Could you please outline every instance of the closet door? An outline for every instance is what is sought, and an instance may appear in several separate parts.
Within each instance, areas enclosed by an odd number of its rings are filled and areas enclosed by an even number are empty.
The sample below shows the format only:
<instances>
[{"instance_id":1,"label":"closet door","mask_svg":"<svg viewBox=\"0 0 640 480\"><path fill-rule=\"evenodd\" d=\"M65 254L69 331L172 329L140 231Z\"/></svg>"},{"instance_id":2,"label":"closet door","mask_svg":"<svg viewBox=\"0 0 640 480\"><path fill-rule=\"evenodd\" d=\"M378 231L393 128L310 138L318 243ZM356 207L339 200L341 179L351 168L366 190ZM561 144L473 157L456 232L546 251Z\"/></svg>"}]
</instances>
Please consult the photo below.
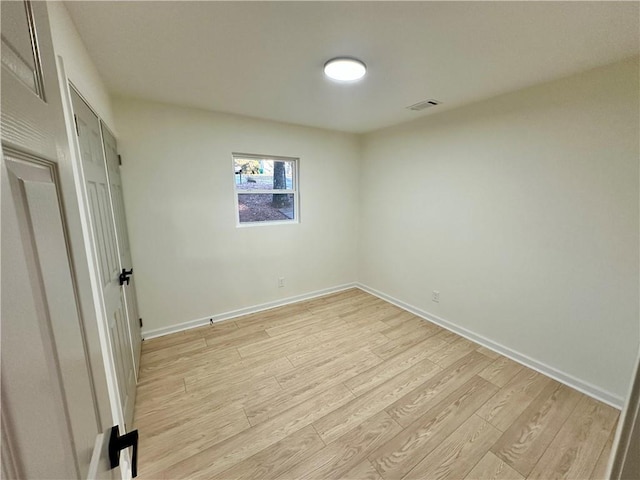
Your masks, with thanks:
<instances>
[{"instance_id":1,"label":"closet door","mask_svg":"<svg viewBox=\"0 0 640 480\"><path fill-rule=\"evenodd\" d=\"M101 120L102 136L106 158L107 172L113 208L121 269L133 272L133 268L124 205L120 169L120 163L117 151L117 143L115 138ZM128 281L123 285L126 308L133 349L134 365L137 373L139 367L141 344L142 340L140 330L142 326L138 311L135 283L135 277L134 273L127 275Z\"/></svg>"},{"instance_id":2,"label":"closet door","mask_svg":"<svg viewBox=\"0 0 640 480\"><path fill-rule=\"evenodd\" d=\"M92 227L94 253L98 263L100 284L104 306L106 313L111 346L115 363L120 400L124 415L126 428L132 425L135 398L136 374L134 359L134 348L125 305L124 290L120 281L122 269L120 263L114 219L99 119L72 87L71 95L78 136L86 194Z\"/></svg>"}]
</instances>

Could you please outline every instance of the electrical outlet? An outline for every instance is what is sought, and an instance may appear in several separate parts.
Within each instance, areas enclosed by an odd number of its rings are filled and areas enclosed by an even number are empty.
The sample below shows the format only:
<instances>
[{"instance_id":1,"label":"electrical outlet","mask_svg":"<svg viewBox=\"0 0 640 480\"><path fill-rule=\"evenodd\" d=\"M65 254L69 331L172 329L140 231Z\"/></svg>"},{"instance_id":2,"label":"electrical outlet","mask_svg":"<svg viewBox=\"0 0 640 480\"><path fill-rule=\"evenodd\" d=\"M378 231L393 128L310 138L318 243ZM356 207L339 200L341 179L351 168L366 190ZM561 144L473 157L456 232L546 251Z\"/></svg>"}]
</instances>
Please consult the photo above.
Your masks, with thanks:
<instances>
[{"instance_id":1,"label":"electrical outlet","mask_svg":"<svg viewBox=\"0 0 640 480\"><path fill-rule=\"evenodd\" d=\"M285 278L283 277L279 277L278 280L278 286L279 288L283 288L285 285Z\"/></svg>"},{"instance_id":2,"label":"electrical outlet","mask_svg":"<svg viewBox=\"0 0 640 480\"><path fill-rule=\"evenodd\" d=\"M434 290L432 293L432 301L438 303L439 303L440 299L440 292Z\"/></svg>"}]
</instances>

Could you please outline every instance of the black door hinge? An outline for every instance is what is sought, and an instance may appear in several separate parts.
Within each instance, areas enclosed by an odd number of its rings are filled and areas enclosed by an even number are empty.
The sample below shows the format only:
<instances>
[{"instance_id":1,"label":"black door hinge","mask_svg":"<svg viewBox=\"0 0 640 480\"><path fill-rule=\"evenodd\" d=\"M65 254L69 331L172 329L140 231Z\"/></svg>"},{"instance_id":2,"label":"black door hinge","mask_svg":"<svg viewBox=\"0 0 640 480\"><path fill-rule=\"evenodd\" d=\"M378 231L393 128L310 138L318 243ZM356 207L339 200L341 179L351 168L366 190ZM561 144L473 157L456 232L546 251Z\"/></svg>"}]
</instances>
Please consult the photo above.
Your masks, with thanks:
<instances>
[{"instance_id":1,"label":"black door hinge","mask_svg":"<svg viewBox=\"0 0 640 480\"><path fill-rule=\"evenodd\" d=\"M77 116L78 115L74 114L74 120L76 132L77 136L79 136L79 129L78 125Z\"/></svg>"},{"instance_id":2,"label":"black door hinge","mask_svg":"<svg viewBox=\"0 0 640 480\"><path fill-rule=\"evenodd\" d=\"M143 323L142 318L139 318L139 323L141 329L143 327Z\"/></svg>"},{"instance_id":3,"label":"black door hinge","mask_svg":"<svg viewBox=\"0 0 640 480\"><path fill-rule=\"evenodd\" d=\"M118 160L120 167L122 164L122 159L120 154L116 155L118 156Z\"/></svg>"}]
</instances>

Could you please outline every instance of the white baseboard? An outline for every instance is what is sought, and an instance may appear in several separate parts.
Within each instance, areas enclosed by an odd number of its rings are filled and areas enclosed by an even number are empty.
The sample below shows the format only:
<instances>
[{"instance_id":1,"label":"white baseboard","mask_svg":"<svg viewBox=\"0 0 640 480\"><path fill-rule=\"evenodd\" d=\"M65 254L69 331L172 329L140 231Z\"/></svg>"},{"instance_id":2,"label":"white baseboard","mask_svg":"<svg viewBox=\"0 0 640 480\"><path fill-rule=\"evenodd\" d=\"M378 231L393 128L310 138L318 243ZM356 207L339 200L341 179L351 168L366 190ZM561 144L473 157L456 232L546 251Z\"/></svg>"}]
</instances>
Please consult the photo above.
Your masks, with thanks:
<instances>
[{"instance_id":1,"label":"white baseboard","mask_svg":"<svg viewBox=\"0 0 640 480\"><path fill-rule=\"evenodd\" d=\"M256 305L223 313L216 314L170 326L162 328L144 331L142 333L143 339L149 339L174 333L206 325L212 321L215 323L241 316L266 310L335 293L359 286L354 282L320 290Z\"/></svg>"},{"instance_id":2,"label":"white baseboard","mask_svg":"<svg viewBox=\"0 0 640 480\"><path fill-rule=\"evenodd\" d=\"M352 288L358 288L457 334L493 351L511 359L615 408L621 409L624 404L624 399L619 396L534 359L493 341L442 318L420 309L361 283L354 282L270 302L209 316L168 327L145 331L141 334L145 340L202 326L209 324L211 320L215 323L241 316L343 291Z\"/></svg>"},{"instance_id":3,"label":"white baseboard","mask_svg":"<svg viewBox=\"0 0 640 480\"><path fill-rule=\"evenodd\" d=\"M362 290L397 306L474 342L534 370L539 372L589 396L620 410L624 404L624 399L614 394L557 369L511 349L437 316L413 306L361 283L355 285Z\"/></svg>"}]
</instances>

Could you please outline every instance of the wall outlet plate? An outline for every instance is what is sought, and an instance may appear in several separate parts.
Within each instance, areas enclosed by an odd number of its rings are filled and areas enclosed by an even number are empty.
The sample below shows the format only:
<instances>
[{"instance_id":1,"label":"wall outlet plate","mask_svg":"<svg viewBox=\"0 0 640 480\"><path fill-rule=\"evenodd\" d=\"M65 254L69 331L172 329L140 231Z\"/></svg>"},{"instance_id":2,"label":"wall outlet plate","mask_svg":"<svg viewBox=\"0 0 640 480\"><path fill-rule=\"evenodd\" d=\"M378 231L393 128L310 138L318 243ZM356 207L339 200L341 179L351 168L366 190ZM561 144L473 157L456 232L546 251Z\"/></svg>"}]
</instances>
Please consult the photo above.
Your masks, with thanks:
<instances>
[{"instance_id":1,"label":"wall outlet plate","mask_svg":"<svg viewBox=\"0 0 640 480\"><path fill-rule=\"evenodd\" d=\"M440 293L441 292L433 290L435 291L432 291L432 301L438 303L439 303L440 297Z\"/></svg>"}]
</instances>

